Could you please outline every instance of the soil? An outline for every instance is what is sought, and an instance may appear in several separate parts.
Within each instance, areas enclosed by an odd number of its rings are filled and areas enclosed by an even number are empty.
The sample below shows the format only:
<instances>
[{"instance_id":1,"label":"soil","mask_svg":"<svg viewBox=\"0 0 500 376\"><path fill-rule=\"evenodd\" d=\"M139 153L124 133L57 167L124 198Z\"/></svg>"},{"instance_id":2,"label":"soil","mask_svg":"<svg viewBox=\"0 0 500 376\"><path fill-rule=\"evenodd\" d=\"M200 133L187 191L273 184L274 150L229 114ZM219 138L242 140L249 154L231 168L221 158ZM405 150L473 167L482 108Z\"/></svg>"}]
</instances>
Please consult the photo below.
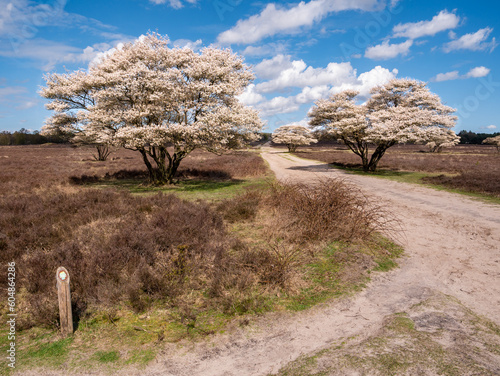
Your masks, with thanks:
<instances>
[{"instance_id":1,"label":"soil","mask_svg":"<svg viewBox=\"0 0 500 376\"><path fill-rule=\"evenodd\" d=\"M413 185L364 176L352 175L331 168L325 163L301 159L268 147L262 147L262 155L279 180L311 183L318 179L339 178L349 181L386 208L399 219L402 229L394 240L404 247L405 255L399 262L399 267L389 272L373 275L371 281L363 291L354 295L295 314L279 312L252 319L249 325L236 323L226 334L213 336L207 343L171 345L162 350L155 363L140 371L129 370L123 374L192 376L197 375L266 375L277 372L291 362L353 338L359 343L375 338L387 327L388 320L398 313L406 313L407 317L413 317L416 330L426 331L439 329L441 334L461 329L463 333L478 333L464 322L451 325L450 319L434 320L435 317L448 317L450 310L458 310L457 305L495 326L500 324L500 206L486 203L460 195ZM470 374L497 374L500 369L500 353L497 345L492 354L482 358L488 372ZM453 301L455 305L443 304L426 311L426 315L416 314L415 307L437 299L448 302ZM454 337L449 335L440 340L443 346L455 346ZM345 374L379 374L379 372L362 371L356 367ZM429 375L437 371L424 367L415 374Z\"/></svg>"}]
</instances>

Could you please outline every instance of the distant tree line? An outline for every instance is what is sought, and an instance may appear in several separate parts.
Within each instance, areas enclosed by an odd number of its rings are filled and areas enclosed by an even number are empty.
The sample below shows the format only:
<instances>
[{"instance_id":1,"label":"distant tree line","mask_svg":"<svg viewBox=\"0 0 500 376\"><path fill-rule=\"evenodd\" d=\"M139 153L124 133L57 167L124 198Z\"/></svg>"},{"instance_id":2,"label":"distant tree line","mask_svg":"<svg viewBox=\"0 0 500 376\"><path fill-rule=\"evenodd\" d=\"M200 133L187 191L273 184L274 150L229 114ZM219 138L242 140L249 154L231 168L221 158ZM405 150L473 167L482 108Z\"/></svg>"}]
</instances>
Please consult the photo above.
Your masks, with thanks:
<instances>
[{"instance_id":1,"label":"distant tree line","mask_svg":"<svg viewBox=\"0 0 500 376\"><path fill-rule=\"evenodd\" d=\"M34 145L48 143L70 143L70 137L66 134L62 134L42 135L38 130L30 131L22 127L19 131L12 132L6 131L0 131L0 145ZM261 136L260 141L254 142L257 144L265 142L271 140L271 133L260 132Z\"/></svg>"},{"instance_id":2,"label":"distant tree line","mask_svg":"<svg viewBox=\"0 0 500 376\"><path fill-rule=\"evenodd\" d=\"M494 137L500 135L500 132L493 133L474 133L476 132L462 130L457 134L460 138L460 144L482 144L485 139L487 138Z\"/></svg>"},{"instance_id":3,"label":"distant tree line","mask_svg":"<svg viewBox=\"0 0 500 376\"><path fill-rule=\"evenodd\" d=\"M68 143L69 141L67 135L60 134L46 135L41 135L38 130L30 131L22 127L19 131L12 132L6 131L0 131L0 145L31 145L49 143ZM492 133L474 133L476 132L462 130L457 134L460 138L460 144L482 144L485 139L491 137L499 136L500 132ZM262 132L260 142L264 142L271 139L271 133ZM319 140L323 143L337 143L337 141L324 136Z\"/></svg>"},{"instance_id":4,"label":"distant tree line","mask_svg":"<svg viewBox=\"0 0 500 376\"><path fill-rule=\"evenodd\" d=\"M6 131L0 131L0 145L31 145L49 143L64 143L68 142L68 138L63 135L56 134L48 136L46 135L41 135L39 131L36 130L32 132L22 127L19 131L12 132Z\"/></svg>"}]
</instances>

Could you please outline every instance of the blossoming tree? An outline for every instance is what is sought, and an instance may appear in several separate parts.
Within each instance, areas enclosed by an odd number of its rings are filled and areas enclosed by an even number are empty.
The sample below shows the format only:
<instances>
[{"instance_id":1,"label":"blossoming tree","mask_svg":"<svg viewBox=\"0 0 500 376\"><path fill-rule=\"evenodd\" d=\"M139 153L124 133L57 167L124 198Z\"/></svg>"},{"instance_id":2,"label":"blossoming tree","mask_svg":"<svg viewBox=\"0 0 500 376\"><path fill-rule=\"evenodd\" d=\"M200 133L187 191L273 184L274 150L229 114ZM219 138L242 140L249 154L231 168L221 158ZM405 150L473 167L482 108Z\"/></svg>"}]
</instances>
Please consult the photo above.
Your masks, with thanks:
<instances>
[{"instance_id":1,"label":"blossoming tree","mask_svg":"<svg viewBox=\"0 0 500 376\"><path fill-rule=\"evenodd\" d=\"M101 61L90 66L88 72L77 72L69 74L54 74L46 77L47 87L41 90L41 95L52 100L47 107L55 112L45 127L60 127L78 131L102 143L122 146L140 153L149 172L151 180L157 184L171 183L182 160L194 149L201 148L216 153L241 146L244 142L254 140L263 126L256 111L241 104L236 98L253 79L253 75L242 59L228 50L205 48L198 54L187 48L168 48L169 39L152 32L104 56Z\"/></svg>"},{"instance_id":2,"label":"blossoming tree","mask_svg":"<svg viewBox=\"0 0 500 376\"><path fill-rule=\"evenodd\" d=\"M430 137L433 133L446 132L454 126L456 121L456 116L452 115L455 110L442 104L440 98L428 90L425 83L409 79L393 79L384 85L373 88L371 92L372 96L365 104L360 105L356 103L356 98L359 93L352 90L347 90L333 95L328 99L322 99L316 102L308 114L310 118L309 125L319 131L328 134L342 141L356 154L361 157L364 171L375 171L378 163L388 148L398 143L417 142L430 142ZM374 149L370 156L370 147Z\"/></svg>"},{"instance_id":3,"label":"blossoming tree","mask_svg":"<svg viewBox=\"0 0 500 376\"><path fill-rule=\"evenodd\" d=\"M42 129L42 134L47 135L59 135L73 143L80 145L91 145L96 147L97 153L96 159L100 161L105 161L110 153L110 140L91 132L84 132L84 112L88 111L95 103L91 94L92 88L89 81L88 74L83 71L75 71L77 72L66 74L49 74L44 77L48 86L43 88L40 93L43 97L53 100L45 106L47 109L54 110L54 114L51 118L47 119L46 123Z\"/></svg>"},{"instance_id":4,"label":"blossoming tree","mask_svg":"<svg viewBox=\"0 0 500 376\"><path fill-rule=\"evenodd\" d=\"M486 138L483 142L483 144L487 144L494 145L496 148L497 152L500 152L500 135L496 135L498 136L490 137Z\"/></svg>"},{"instance_id":5,"label":"blossoming tree","mask_svg":"<svg viewBox=\"0 0 500 376\"><path fill-rule=\"evenodd\" d=\"M295 152L298 146L303 145L309 145L317 142L316 138L314 137L309 129L303 126L299 125L295 125L285 125L278 128L274 131L272 135L272 139L273 143L287 145L289 152Z\"/></svg>"},{"instance_id":6,"label":"blossoming tree","mask_svg":"<svg viewBox=\"0 0 500 376\"><path fill-rule=\"evenodd\" d=\"M460 138L453 130L444 128L434 127L428 129L427 134L425 138L426 146L429 148L430 152L438 153L442 151L442 149L446 147L451 147L459 144Z\"/></svg>"}]
</instances>

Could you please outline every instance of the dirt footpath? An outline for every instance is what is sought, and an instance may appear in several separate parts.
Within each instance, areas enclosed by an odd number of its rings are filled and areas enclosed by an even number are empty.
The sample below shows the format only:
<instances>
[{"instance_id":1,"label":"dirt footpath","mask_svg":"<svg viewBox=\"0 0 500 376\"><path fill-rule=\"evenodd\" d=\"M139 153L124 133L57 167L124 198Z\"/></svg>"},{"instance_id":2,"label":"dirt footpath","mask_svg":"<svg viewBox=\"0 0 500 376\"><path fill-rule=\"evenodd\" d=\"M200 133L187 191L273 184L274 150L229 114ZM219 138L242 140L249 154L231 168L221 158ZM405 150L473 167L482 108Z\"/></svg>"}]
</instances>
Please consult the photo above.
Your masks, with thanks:
<instances>
[{"instance_id":1,"label":"dirt footpath","mask_svg":"<svg viewBox=\"0 0 500 376\"><path fill-rule=\"evenodd\" d=\"M466 310L469 316L475 313L500 325L500 206L486 204L457 195L407 184L363 176L347 175L332 169L323 163L304 160L270 148L263 148L263 156L279 179L294 182L306 182L328 177L340 177L353 183L379 203L384 203L401 221L403 232L396 240L406 249L406 256L399 262L400 267L392 271L375 275L366 289L352 297L320 306L297 314L274 313L255 320L247 327L236 326L225 335L214 336L209 343L189 345L181 349L172 345L159 356L156 362L145 370L127 374L148 375L202 376L221 375L265 375L276 372L301 356L315 353L351 338L362 345L386 330L388 318L404 311L423 330L436 330L444 335L438 341L447 349L457 345L457 338L466 338L474 349L479 346L474 339L478 331L463 327L459 312ZM462 372L457 374L497 374L500 370L498 349L483 356L479 350L477 356L485 365L484 371ZM381 371L376 373L355 371L339 371L336 367L338 374L388 374ZM427 360L423 359L424 368L415 374L436 374L427 369ZM465 359L462 349L458 348L453 359ZM427 302L434 302L425 311L421 311ZM400 342L400 346L405 352L410 350ZM445 302L441 309L435 302ZM472 358L467 358L471 363L478 363ZM374 350L369 346L369 357Z\"/></svg>"}]
</instances>

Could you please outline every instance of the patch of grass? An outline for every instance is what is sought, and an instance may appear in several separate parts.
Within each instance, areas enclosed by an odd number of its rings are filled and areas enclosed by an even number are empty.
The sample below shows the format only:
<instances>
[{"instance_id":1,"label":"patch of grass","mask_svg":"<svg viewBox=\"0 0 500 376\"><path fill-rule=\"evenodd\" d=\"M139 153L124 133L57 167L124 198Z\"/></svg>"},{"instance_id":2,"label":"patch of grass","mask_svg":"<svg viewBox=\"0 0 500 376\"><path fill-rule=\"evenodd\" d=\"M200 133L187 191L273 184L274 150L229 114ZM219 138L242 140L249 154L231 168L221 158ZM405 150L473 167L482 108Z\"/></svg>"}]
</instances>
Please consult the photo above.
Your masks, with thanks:
<instances>
[{"instance_id":1,"label":"patch of grass","mask_svg":"<svg viewBox=\"0 0 500 376\"><path fill-rule=\"evenodd\" d=\"M25 348L18 349L17 356L17 364L21 365L28 368L29 366L46 367L59 367L67 361L71 346L74 338L70 337L65 339L57 339L51 342L42 342L42 340L36 341L32 344L28 344Z\"/></svg>"},{"instance_id":2,"label":"patch of grass","mask_svg":"<svg viewBox=\"0 0 500 376\"><path fill-rule=\"evenodd\" d=\"M261 177L252 177L241 179L219 180L199 180L195 179L185 180L180 180L175 184L163 186L155 186L141 180L134 179L106 180L85 185L89 187L105 189L111 188L128 191L135 195L146 196L155 194L159 192L167 194L174 194L182 199L193 201L197 200L214 201L221 201L235 196L243 192L248 189L256 189L264 187L274 178L269 175Z\"/></svg>"},{"instance_id":3,"label":"patch of grass","mask_svg":"<svg viewBox=\"0 0 500 376\"><path fill-rule=\"evenodd\" d=\"M112 363L118 361L120 358L120 353L117 351L111 350L113 351L98 351L94 353L93 357L100 363Z\"/></svg>"},{"instance_id":4,"label":"patch of grass","mask_svg":"<svg viewBox=\"0 0 500 376\"><path fill-rule=\"evenodd\" d=\"M403 249L385 238L379 236L373 238L369 247L365 244L354 244L343 242L334 242L316 255L314 261L304 266L304 279L308 287L301 290L299 294L290 297L285 307L293 311L300 311L333 298L358 291L366 286L366 283L370 280L369 276L372 272L389 270L397 266L395 259L401 256Z\"/></svg>"},{"instance_id":5,"label":"patch of grass","mask_svg":"<svg viewBox=\"0 0 500 376\"><path fill-rule=\"evenodd\" d=\"M146 365L154 359L156 355L155 351L151 349L143 350L138 350L140 349L133 351L132 355L125 362L125 364L135 364L140 366L144 366Z\"/></svg>"},{"instance_id":6,"label":"patch of grass","mask_svg":"<svg viewBox=\"0 0 500 376\"><path fill-rule=\"evenodd\" d=\"M317 359L324 355L328 350L324 350L319 352L313 356L302 356L289 365L282 368L279 374L281 376L327 376L329 372L325 371L317 371ZM272 376L271 374L267 376Z\"/></svg>"},{"instance_id":7,"label":"patch of grass","mask_svg":"<svg viewBox=\"0 0 500 376\"><path fill-rule=\"evenodd\" d=\"M386 259L379 261L377 267L372 270L377 271L385 272L395 268L397 265L397 263L393 260L389 259Z\"/></svg>"},{"instance_id":8,"label":"patch of grass","mask_svg":"<svg viewBox=\"0 0 500 376\"><path fill-rule=\"evenodd\" d=\"M415 322L404 313L396 313L391 323L387 325L387 328L396 332L404 333L415 330Z\"/></svg>"}]
</instances>

